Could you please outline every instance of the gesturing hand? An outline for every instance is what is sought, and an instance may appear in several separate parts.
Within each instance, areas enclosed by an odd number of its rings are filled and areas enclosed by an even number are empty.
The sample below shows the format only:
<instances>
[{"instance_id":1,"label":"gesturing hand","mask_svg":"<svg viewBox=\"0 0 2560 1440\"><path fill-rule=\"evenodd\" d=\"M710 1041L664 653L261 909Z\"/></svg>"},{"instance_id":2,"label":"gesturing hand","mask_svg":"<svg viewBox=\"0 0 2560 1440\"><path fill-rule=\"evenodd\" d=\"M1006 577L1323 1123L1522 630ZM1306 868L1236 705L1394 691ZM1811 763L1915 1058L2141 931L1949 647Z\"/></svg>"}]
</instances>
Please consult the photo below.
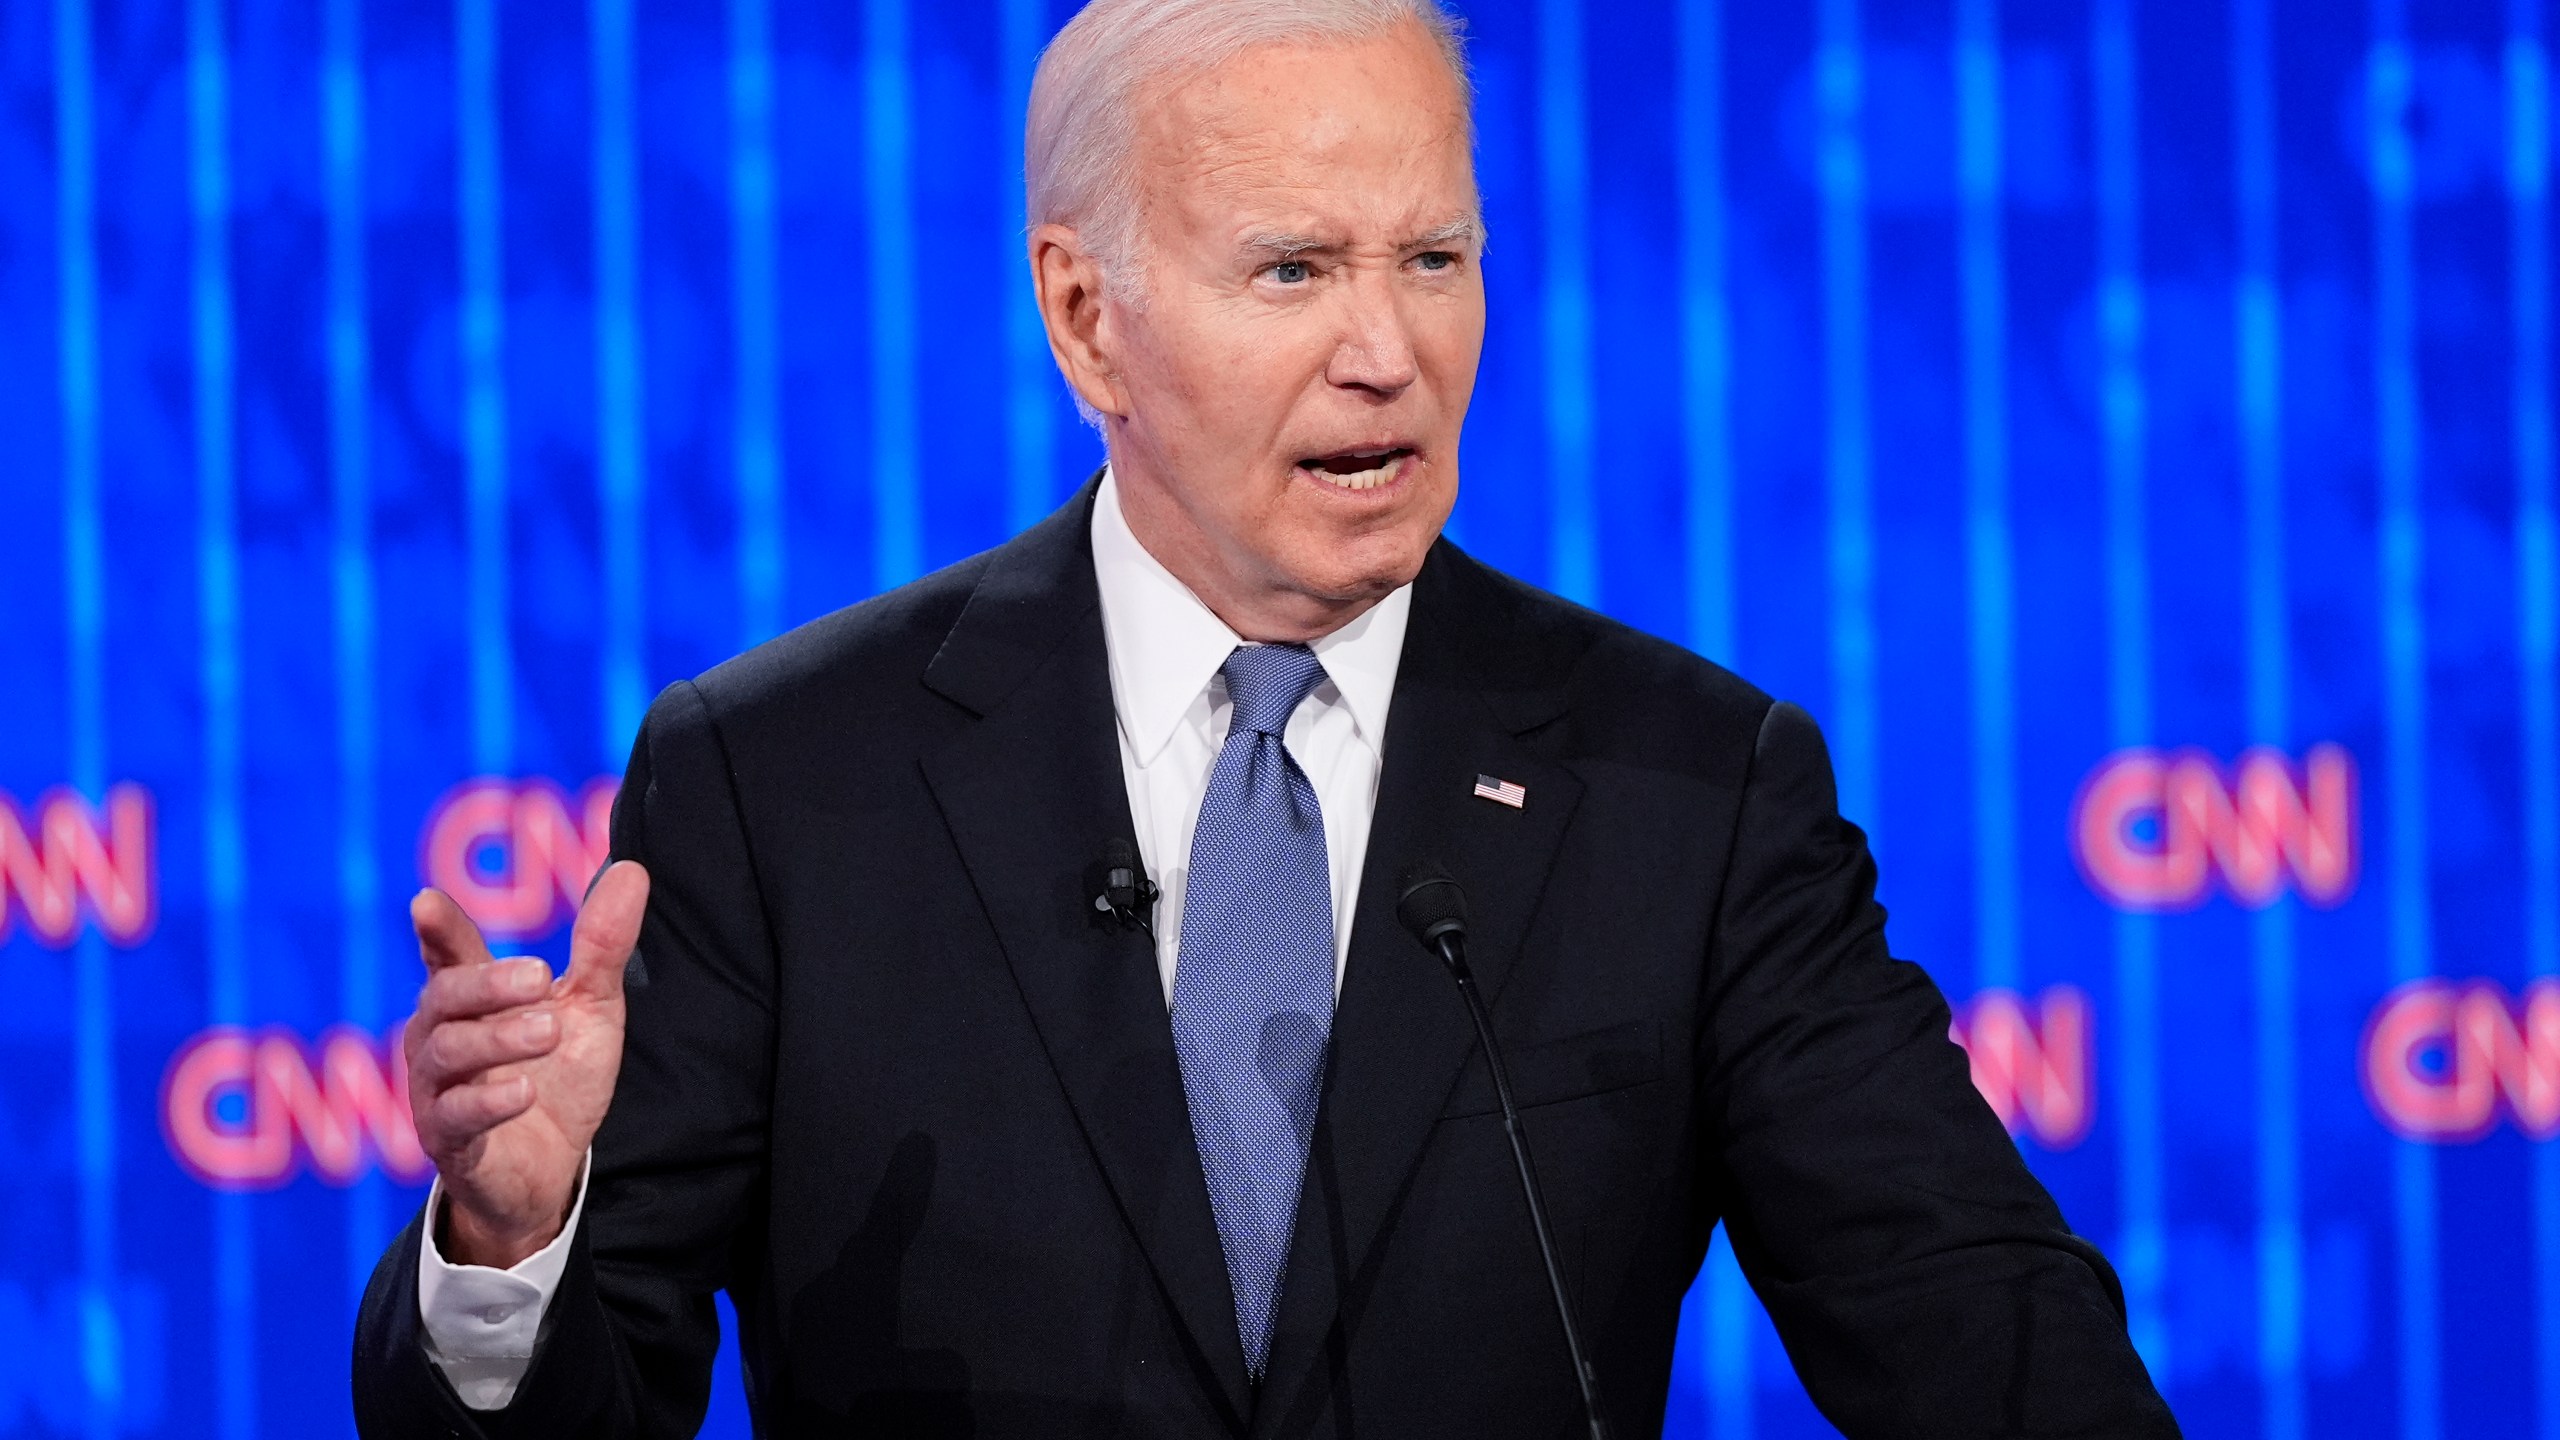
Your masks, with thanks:
<instances>
[{"instance_id":1,"label":"gesturing hand","mask_svg":"<svg viewBox=\"0 0 2560 1440\"><path fill-rule=\"evenodd\" d=\"M494 961L477 927L452 899L437 889L422 890L412 901L411 916L429 975L405 1034L412 1111L420 1141L439 1173L449 1204L442 1251L450 1262L510 1267L550 1243L567 1220L584 1154L609 1106L618 1074L625 1028L623 972L637 942L649 889L647 872L626 860L610 866L592 887L575 922L568 973L555 980L538 957Z\"/></svg>"}]
</instances>

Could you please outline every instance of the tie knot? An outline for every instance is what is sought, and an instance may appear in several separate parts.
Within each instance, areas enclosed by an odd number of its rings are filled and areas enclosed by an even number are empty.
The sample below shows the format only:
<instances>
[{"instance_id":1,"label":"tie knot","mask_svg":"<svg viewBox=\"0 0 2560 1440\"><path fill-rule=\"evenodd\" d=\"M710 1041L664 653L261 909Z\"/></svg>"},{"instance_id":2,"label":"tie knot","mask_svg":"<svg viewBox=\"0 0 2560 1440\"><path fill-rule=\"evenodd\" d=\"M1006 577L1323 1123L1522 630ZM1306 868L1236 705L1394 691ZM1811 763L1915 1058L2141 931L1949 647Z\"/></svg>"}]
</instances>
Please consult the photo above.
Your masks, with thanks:
<instances>
[{"instance_id":1,"label":"tie knot","mask_svg":"<svg viewBox=\"0 0 2560 1440\"><path fill-rule=\"evenodd\" d=\"M1284 733L1290 715L1326 676L1320 661L1305 645L1241 645L1232 652L1222 668L1233 705L1231 728L1278 736Z\"/></svg>"}]
</instances>

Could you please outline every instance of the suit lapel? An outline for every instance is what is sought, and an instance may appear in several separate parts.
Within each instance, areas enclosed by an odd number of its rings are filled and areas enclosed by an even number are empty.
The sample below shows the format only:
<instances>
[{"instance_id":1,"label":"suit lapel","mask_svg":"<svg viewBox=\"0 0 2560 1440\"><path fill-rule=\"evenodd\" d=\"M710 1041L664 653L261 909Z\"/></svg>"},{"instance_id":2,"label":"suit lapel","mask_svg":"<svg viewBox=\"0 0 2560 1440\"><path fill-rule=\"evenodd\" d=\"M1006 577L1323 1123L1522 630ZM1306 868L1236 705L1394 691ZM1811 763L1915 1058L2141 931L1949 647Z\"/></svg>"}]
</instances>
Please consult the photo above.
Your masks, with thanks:
<instances>
[{"instance_id":1,"label":"suit lapel","mask_svg":"<svg viewBox=\"0 0 2560 1440\"><path fill-rule=\"evenodd\" d=\"M1295 1422L1293 1399L1340 1318L1356 1320L1356 1279L1429 1139L1434 1122L1477 1046L1472 1026L1446 971L1403 928L1393 913L1402 875L1419 860L1436 860L1464 885L1470 905L1469 958L1489 1003L1499 1005L1582 787L1571 771L1538 757L1521 737L1555 718L1564 708L1560 687L1541 684L1536 638L1506 624L1512 599L1479 567L1443 542L1417 581L1413 617L1399 668L1343 991L1334 1022L1327 1090L1314 1140L1256 1433L1279 1434ZM1473 794L1478 774L1523 785L1525 801L1518 809Z\"/></svg>"},{"instance_id":2,"label":"suit lapel","mask_svg":"<svg viewBox=\"0 0 2560 1440\"><path fill-rule=\"evenodd\" d=\"M1137 1239L1234 1418L1250 1406L1226 1272L1191 1132L1157 966L1145 938L1096 923L1084 872L1109 839L1132 837L1088 534L1092 486L1083 497L997 553L926 676L927 684L981 716L962 736L925 760L925 772L1065 1093Z\"/></svg>"}]
</instances>

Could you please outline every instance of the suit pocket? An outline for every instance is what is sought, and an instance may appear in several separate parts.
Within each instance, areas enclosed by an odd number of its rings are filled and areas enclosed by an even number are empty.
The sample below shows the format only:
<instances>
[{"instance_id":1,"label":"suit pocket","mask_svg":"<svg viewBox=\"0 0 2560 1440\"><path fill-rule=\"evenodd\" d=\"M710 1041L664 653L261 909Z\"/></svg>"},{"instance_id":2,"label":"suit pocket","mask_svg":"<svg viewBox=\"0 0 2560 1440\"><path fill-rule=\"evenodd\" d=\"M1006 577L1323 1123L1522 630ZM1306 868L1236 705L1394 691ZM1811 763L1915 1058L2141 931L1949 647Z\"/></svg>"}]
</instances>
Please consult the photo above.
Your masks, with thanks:
<instances>
[{"instance_id":1,"label":"suit pocket","mask_svg":"<svg viewBox=\"0 0 2560 1440\"><path fill-rule=\"evenodd\" d=\"M1661 1024L1655 1020L1641 1020L1544 1041L1505 1046L1504 1055L1516 1105L1524 1110L1635 1087L1659 1079L1662 1073ZM1480 1053L1469 1060L1440 1117L1445 1120L1498 1112L1501 1105Z\"/></svg>"}]
</instances>

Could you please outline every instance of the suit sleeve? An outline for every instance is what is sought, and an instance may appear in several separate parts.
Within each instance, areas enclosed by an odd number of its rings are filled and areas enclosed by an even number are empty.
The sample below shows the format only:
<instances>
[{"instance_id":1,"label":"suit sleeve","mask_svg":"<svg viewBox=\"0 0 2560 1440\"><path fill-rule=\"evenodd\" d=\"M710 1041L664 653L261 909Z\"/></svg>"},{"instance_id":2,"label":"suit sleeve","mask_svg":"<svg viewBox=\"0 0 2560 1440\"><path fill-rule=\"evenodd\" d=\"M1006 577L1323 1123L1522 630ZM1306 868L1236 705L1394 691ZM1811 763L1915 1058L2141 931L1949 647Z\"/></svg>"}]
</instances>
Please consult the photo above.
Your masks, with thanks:
<instances>
[{"instance_id":1,"label":"suit sleeve","mask_svg":"<svg viewBox=\"0 0 2560 1440\"><path fill-rule=\"evenodd\" d=\"M643 727L613 813L612 856L645 864L652 887L639 948L624 979L629 1019L613 1104L596 1138L586 1210L529 1370L507 1408L469 1411L425 1355L416 1286L420 1222L415 1219L379 1265L359 1316L353 1374L359 1433L388 1440L693 1436L706 1412L718 1329L713 1297L723 1287L752 1281L759 1264L772 1046L772 943L726 756L708 708L691 684L676 684L660 696Z\"/></svg>"},{"instance_id":2,"label":"suit sleeve","mask_svg":"<svg viewBox=\"0 0 2560 1440\"><path fill-rule=\"evenodd\" d=\"M1949 1008L1924 971L1890 956L1865 837L1839 815L1827 753L1811 717L1784 703L1768 712L1758 738L1713 943L1701 1064L1703 1110L1726 1189L1726 1223L1740 1261L1817 1407L1849 1437L2173 1437L2179 1432L2126 1335L2120 1287L2103 1257L2072 1233L1970 1081L1967 1058L1949 1039Z\"/></svg>"}]
</instances>

